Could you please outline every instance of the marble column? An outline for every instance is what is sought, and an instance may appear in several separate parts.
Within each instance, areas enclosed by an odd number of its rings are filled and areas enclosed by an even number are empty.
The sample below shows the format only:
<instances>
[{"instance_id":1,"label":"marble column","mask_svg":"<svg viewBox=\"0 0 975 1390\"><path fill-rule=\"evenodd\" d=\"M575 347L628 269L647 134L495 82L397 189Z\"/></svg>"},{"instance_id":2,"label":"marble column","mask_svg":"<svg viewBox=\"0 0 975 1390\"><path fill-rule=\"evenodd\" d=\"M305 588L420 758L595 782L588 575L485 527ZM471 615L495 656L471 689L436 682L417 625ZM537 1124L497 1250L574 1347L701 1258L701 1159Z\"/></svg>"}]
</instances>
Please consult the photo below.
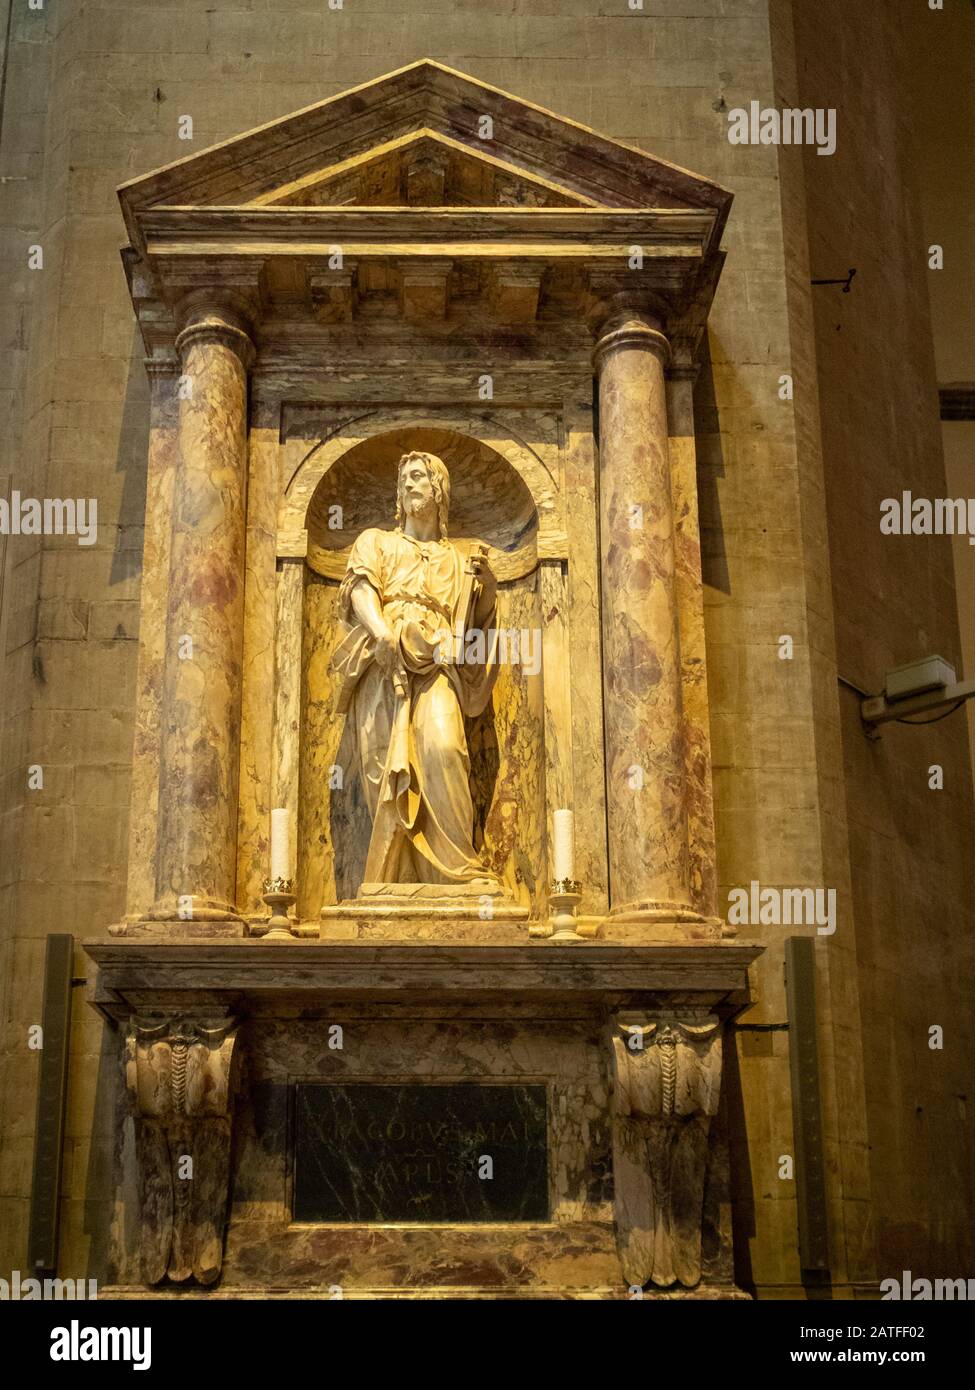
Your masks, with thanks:
<instances>
[{"instance_id":1,"label":"marble column","mask_svg":"<svg viewBox=\"0 0 975 1390\"><path fill-rule=\"evenodd\" d=\"M228 305L197 299L188 303L176 344L181 361L178 463L174 488L165 661L155 917L185 921L235 919L236 844L243 639L247 409L247 374L254 352L246 319Z\"/></svg>"},{"instance_id":2,"label":"marble column","mask_svg":"<svg viewBox=\"0 0 975 1390\"><path fill-rule=\"evenodd\" d=\"M599 389L599 469L604 708L611 917L641 919L697 917L691 907L678 598L664 370L670 348L657 320L650 313L625 309L614 312L600 327L594 357Z\"/></svg>"}]
</instances>

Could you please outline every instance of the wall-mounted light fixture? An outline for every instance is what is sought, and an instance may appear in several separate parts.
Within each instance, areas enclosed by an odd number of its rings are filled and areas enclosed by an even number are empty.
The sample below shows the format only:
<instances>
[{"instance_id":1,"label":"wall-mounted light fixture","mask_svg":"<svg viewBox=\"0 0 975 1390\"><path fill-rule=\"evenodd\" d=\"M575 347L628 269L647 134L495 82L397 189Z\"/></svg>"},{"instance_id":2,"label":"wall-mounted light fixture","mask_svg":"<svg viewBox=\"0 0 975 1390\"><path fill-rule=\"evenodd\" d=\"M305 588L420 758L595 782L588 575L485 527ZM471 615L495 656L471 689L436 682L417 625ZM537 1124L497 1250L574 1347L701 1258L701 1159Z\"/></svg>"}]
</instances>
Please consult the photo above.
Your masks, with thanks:
<instances>
[{"instance_id":1,"label":"wall-mounted light fixture","mask_svg":"<svg viewBox=\"0 0 975 1390\"><path fill-rule=\"evenodd\" d=\"M893 721L909 724L923 724L932 723L952 713L975 694L975 681L957 682L954 668L940 656L931 656L891 670L886 674L884 693L861 700L861 718L873 737L879 737L876 726Z\"/></svg>"}]
</instances>

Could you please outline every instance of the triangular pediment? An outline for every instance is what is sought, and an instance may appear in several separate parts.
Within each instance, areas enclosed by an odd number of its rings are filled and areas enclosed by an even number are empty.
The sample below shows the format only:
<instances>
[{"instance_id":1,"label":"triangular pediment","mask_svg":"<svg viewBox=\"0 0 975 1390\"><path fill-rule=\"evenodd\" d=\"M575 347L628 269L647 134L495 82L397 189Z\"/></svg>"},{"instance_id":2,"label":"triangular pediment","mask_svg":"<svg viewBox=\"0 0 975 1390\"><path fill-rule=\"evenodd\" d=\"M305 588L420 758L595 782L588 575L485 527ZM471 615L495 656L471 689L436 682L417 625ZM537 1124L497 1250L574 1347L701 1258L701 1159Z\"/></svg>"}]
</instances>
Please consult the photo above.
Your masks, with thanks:
<instances>
[{"instance_id":1,"label":"triangular pediment","mask_svg":"<svg viewBox=\"0 0 975 1390\"><path fill-rule=\"evenodd\" d=\"M314 169L290 183L276 187L252 200L249 206L296 206L595 207L594 200L569 190L558 183L511 164L484 151L475 151L456 140L428 128L382 143L344 161Z\"/></svg>"},{"instance_id":2,"label":"triangular pediment","mask_svg":"<svg viewBox=\"0 0 975 1390\"><path fill-rule=\"evenodd\" d=\"M343 206L390 206L707 209L723 221L732 195L714 183L431 60L422 60L122 185L118 193L132 231L139 211L158 206L264 208Z\"/></svg>"}]
</instances>

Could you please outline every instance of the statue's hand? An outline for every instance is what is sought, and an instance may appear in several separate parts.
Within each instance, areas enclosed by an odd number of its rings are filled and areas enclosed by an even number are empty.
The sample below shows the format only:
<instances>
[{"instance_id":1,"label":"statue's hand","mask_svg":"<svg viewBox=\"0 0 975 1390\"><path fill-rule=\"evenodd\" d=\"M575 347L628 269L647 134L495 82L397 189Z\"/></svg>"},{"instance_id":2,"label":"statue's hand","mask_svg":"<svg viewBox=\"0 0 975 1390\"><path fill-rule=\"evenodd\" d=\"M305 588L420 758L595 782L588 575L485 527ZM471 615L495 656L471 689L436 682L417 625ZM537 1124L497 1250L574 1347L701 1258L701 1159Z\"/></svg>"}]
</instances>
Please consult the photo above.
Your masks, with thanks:
<instances>
[{"instance_id":1,"label":"statue's hand","mask_svg":"<svg viewBox=\"0 0 975 1390\"><path fill-rule=\"evenodd\" d=\"M381 670L396 684L398 681L405 684L405 672L400 651L398 640L390 629L386 628L376 639L375 658Z\"/></svg>"},{"instance_id":2,"label":"statue's hand","mask_svg":"<svg viewBox=\"0 0 975 1390\"><path fill-rule=\"evenodd\" d=\"M478 581L481 590L479 607L487 609L493 604L497 590L497 582L486 556L479 556L475 555L471 557L472 570Z\"/></svg>"}]
</instances>

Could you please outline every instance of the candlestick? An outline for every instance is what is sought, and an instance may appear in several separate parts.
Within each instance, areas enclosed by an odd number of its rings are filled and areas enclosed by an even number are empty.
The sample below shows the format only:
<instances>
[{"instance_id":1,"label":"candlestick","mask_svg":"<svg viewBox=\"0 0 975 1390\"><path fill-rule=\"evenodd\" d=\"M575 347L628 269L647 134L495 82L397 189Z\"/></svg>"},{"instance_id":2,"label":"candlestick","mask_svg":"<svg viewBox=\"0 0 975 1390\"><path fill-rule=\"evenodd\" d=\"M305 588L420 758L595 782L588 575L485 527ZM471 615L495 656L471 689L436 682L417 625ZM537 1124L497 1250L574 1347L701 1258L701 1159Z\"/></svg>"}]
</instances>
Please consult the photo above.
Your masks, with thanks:
<instances>
[{"instance_id":1,"label":"candlestick","mask_svg":"<svg viewBox=\"0 0 975 1390\"><path fill-rule=\"evenodd\" d=\"M262 899L272 912L262 939L267 940L292 940L296 934L291 921L288 916L288 910L296 901L292 879L265 879Z\"/></svg>"},{"instance_id":2,"label":"candlestick","mask_svg":"<svg viewBox=\"0 0 975 1390\"><path fill-rule=\"evenodd\" d=\"M549 900L552 911L552 934L549 939L557 942L580 941L584 939L576 930L576 909L581 899L581 884L574 880L555 880L549 895Z\"/></svg>"}]
</instances>

